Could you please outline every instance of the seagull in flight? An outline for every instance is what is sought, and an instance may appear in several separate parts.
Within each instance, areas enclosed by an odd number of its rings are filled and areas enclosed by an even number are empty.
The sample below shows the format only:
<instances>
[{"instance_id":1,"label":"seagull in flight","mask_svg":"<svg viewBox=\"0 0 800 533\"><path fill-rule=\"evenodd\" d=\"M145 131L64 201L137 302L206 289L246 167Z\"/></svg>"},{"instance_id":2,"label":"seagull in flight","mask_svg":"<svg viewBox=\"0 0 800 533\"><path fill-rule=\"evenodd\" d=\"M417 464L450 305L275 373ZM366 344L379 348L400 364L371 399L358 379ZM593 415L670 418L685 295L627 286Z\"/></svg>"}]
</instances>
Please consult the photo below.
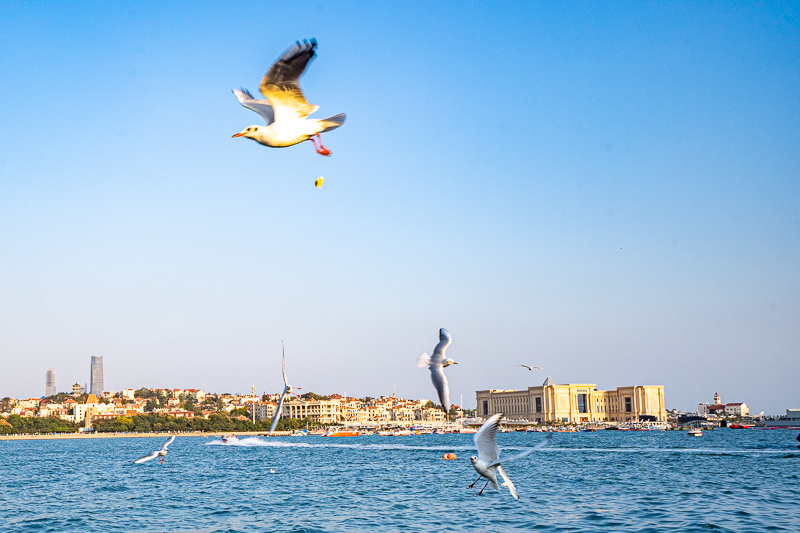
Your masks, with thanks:
<instances>
[{"instance_id":1,"label":"seagull in flight","mask_svg":"<svg viewBox=\"0 0 800 533\"><path fill-rule=\"evenodd\" d=\"M502 413L497 413L488 418L474 436L475 445L478 450L478 456L471 456L470 461L480 477L468 487L472 488L482 477L488 481L479 492L479 496L490 482L495 490L499 490L496 472L499 472L505 481L500 486L507 486L511 494L515 499L520 499L515 487L503 468L502 464L528 455L546 446L552 438L552 433L549 433L544 441L516 455L500 458L500 450L496 443L496 435Z\"/></svg>"},{"instance_id":2,"label":"seagull in flight","mask_svg":"<svg viewBox=\"0 0 800 533\"><path fill-rule=\"evenodd\" d=\"M429 367L431 374L431 378L445 413L445 418L447 418L450 406L449 389L446 377L442 368L458 363L452 359L446 358L445 354L446 348L451 344L451 337L449 333L446 329L442 328L439 331L440 342L435 347L432 357L426 353L421 354L417 360L417 364L418 368Z\"/></svg>"},{"instance_id":3,"label":"seagull in flight","mask_svg":"<svg viewBox=\"0 0 800 533\"><path fill-rule=\"evenodd\" d=\"M285 369L285 350L282 343L283 358L282 367L283 378L285 386L278 402L277 408L269 431L269 435L272 435L280 418L283 403L286 396L293 394L293 387L288 384Z\"/></svg>"},{"instance_id":4,"label":"seagull in flight","mask_svg":"<svg viewBox=\"0 0 800 533\"><path fill-rule=\"evenodd\" d=\"M540 369L544 370L544 368L539 366L520 365L515 365L515 366L527 368L530 372L531 371L534 369Z\"/></svg>"},{"instance_id":5,"label":"seagull in flight","mask_svg":"<svg viewBox=\"0 0 800 533\"><path fill-rule=\"evenodd\" d=\"M329 156L331 152L322 145L320 134L337 128L345 122L345 114L339 114L323 119L307 119L319 106L307 103L299 84L299 78L310 61L316 54L317 43L315 39L298 42L281 56L270 68L262 80L260 90L266 100L256 99L245 88L233 89L234 94L243 106L254 111L263 117L266 122L266 126L251 125L232 137L248 137L261 144L272 147L288 147L310 139L318 154Z\"/></svg>"},{"instance_id":6,"label":"seagull in flight","mask_svg":"<svg viewBox=\"0 0 800 533\"><path fill-rule=\"evenodd\" d=\"M139 458L134 461L134 464L138 464L146 462L156 458L160 456L161 458L160 464L163 464L165 460L165 457L168 451L168 447L175 439L175 435L171 435L160 447L158 451L154 451L147 455Z\"/></svg>"}]
</instances>

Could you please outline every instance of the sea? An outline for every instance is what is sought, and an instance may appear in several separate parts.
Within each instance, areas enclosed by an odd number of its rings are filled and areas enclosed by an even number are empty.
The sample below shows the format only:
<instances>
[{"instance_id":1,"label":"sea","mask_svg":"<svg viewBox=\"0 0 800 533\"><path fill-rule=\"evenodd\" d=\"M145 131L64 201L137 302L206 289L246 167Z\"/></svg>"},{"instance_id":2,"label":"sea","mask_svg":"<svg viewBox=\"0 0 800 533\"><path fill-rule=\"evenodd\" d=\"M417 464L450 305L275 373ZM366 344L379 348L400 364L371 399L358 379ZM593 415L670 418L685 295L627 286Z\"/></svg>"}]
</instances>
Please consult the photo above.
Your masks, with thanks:
<instances>
[{"instance_id":1,"label":"sea","mask_svg":"<svg viewBox=\"0 0 800 533\"><path fill-rule=\"evenodd\" d=\"M709 532L800 531L800 451L794 430L718 429L694 438L681 431L555 433L548 447L504 465L521 497L515 501L507 489L479 491L484 482L468 487L478 477L468 459L476 453L472 434L383 437L375 435L350 438L300 437L248 437L227 445L217 437L177 436L162 465L158 460L133 465L133 460L158 448L161 438L126 438L0 441L0 532L309 532L317 533L379 531L396 532L488 531L587 532ZM514 455L544 440L543 433L507 433L496 435L503 454ZM446 453L455 453L457 460L443 460Z\"/></svg>"}]
</instances>

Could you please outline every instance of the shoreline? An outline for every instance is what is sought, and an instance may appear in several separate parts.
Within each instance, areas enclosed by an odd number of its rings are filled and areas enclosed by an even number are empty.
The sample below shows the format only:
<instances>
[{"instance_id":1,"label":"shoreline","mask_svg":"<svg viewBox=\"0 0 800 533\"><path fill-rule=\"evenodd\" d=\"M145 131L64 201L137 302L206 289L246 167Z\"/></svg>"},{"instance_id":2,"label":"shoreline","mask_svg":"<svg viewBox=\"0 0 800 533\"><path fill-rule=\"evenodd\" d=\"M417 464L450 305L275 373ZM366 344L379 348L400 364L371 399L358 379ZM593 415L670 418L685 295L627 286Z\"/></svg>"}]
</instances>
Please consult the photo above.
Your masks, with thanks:
<instances>
[{"instance_id":1,"label":"shoreline","mask_svg":"<svg viewBox=\"0 0 800 533\"><path fill-rule=\"evenodd\" d=\"M194 432L182 433L160 432L134 433L75 433L53 434L30 434L0 435L0 441L35 440L78 439L119 438L165 438L172 434L181 437L200 437L204 438L225 436L233 433L237 436L266 436L263 431L249 431L237 432ZM292 432L288 431L275 431L273 436L287 436Z\"/></svg>"}]
</instances>

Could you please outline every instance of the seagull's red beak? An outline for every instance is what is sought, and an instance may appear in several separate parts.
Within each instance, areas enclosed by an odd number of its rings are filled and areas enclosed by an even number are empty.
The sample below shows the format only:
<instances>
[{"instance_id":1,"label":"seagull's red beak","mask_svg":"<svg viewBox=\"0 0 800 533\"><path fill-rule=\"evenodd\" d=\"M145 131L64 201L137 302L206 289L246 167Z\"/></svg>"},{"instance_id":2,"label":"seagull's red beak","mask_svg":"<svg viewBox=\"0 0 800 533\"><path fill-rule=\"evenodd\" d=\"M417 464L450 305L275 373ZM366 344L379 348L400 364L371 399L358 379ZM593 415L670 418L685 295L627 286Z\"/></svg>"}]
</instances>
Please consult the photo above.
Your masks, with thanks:
<instances>
[{"instance_id":1,"label":"seagull's red beak","mask_svg":"<svg viewBox=\"0 0 800 533\"><path fill-rule=\"evenodd\" d=\"M239 137L244 135L244 133L240 133L242 132L235 134L232 136L232 138Z\"/></svg>"}]
</instances>

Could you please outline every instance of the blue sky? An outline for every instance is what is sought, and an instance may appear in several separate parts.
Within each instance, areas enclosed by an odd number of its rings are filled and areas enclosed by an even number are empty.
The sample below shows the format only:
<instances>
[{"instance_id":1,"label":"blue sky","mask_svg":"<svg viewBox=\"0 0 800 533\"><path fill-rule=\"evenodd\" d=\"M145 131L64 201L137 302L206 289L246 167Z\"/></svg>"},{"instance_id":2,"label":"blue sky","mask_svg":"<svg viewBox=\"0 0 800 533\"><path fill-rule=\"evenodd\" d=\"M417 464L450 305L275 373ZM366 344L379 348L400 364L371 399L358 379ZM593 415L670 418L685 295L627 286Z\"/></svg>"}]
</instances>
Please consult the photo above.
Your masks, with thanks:
<instances>
[{"instance_id":1,"label":"blue sky","mask_svg":"<svg viewBox=\"0 0 800 533\"><path fill-rule=\"evenodd\" d=\"M394 391L406 397L434 397L427 373L414 367L416 356L436 345L438 328L446 326L454 337L448 354L460 363L448 369L453 401L474 407L474 390L536 386L549 374L558 382L590 382L604 389L633 384L664 384L667 408L692 409L718 391L724 401L744 401L756 412L779 413L798 404L795 381L800 373L800 8L798 2L524 3L311 3L164 5L158 2L61 4L23 2L0 6L0 191L0 396L41 396L46 369L56 367L59 389L88 381L90 355L104 355L106 387L196 387L219 392L280 391L280 340L285 340L289 381L307 391L376 396ZM317 156L310 143L274 150L231 135L262 119L237 103L232 87L256 89L269 65L295 40L314 37L319 41L318 56L301 80L308 100L320 106L317 117L348 113L345 126L322 136L333 157ZM543 365L547 372L529 373L513 364Z\"/></svg>"}]
</instances>

